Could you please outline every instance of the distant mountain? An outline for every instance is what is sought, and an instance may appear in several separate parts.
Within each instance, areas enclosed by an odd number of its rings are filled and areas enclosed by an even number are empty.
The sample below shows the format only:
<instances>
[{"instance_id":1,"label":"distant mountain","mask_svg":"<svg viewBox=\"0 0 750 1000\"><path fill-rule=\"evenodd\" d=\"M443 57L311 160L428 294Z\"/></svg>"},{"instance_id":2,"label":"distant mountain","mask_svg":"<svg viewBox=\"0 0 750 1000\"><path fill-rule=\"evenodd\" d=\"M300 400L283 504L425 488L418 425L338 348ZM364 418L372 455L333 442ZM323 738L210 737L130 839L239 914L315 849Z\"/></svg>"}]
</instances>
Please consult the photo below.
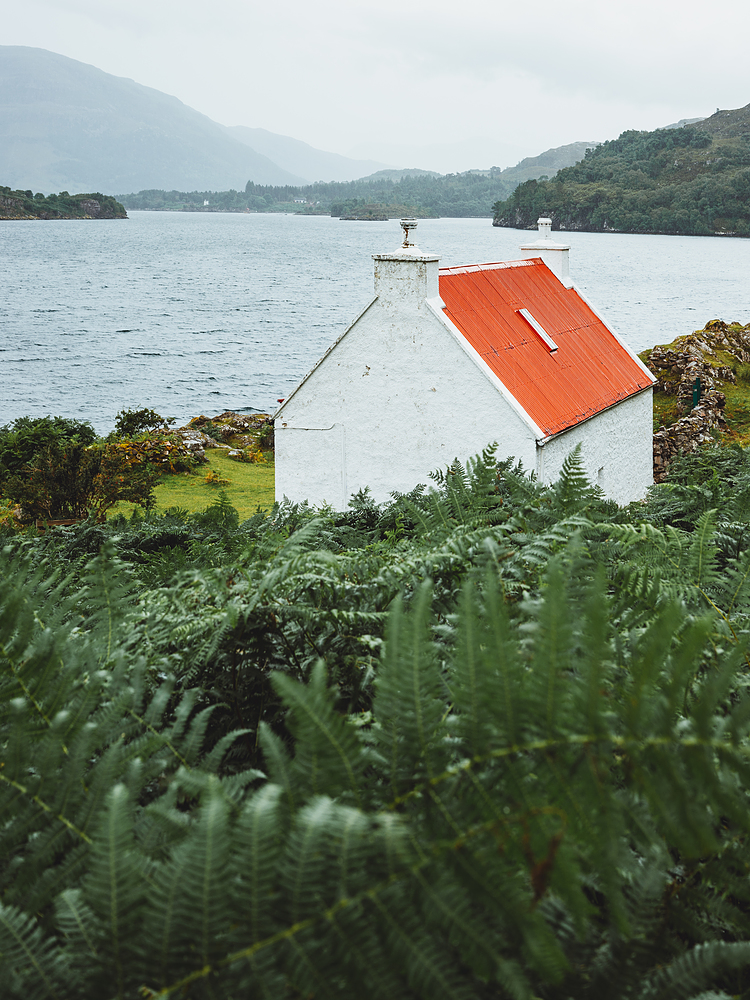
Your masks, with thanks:
<instances>
[{"instance_id":1,"label":"distant mountain","mask_svg":"<svg viewBox=\"0 0 750 1000\"><path fill-rule=\"evenodd\" d=\"M559 147L549 149L534 157L528 157L521 160L516 166L507 168L500 172L499 178L512 188L530 179L538 179L544 176L551 177L560 170L573 165L584 158L588 149L596 148L601 143L594 141L579 141Z\"/></svg>"},{"instance_id":2,"label":"distant mountain","mask_svg":"<svg viewBox=\"0 0 750 1000\"><path fill-rule=\"evenodd\" d=\"M696 235L750 235L750 104L743 108L719 112L694 124L652 131L628 131L588 152L583 161L565 169L548 181L530 180L516 188L510 196L494 205L493 225L532 229L541 214L551 217L555 229L601 232L656 233Z\"/></svg>"},{"instance_id":3,"label":"distant mountain","mask_svg":"<svg viewBox=\"0 0 750 1000\"><path fill-rule=\"evenodd\" d=\"M504 141L497 136L503 132L500 130L493 136L477 136L468 139L419 145L396 144L371 141L359 144L348 151L350 156L385 160L399 167L410 167L417 166L444 174L464 172L481 164L493 165L499 167L515 162L524 151L522 147Z\"/></svg>"},{"instance_id":4,"label":"distant mountain","mask_svg":"<svg viewBox=\"0 0 750 1000\"><path fill-rule=\"evenodd\" d=\"M94 67L42 49L20 46L0 46L0 184L47 193L61 191L101 191L115 193L150 188L193 190L243 189L249 179L262 184L300 184L303 178L277 165L227 133L223 127L173 97L126 79L113 76Z\"/></svg>"},{"instance_id":5,"label":"distant mountain","mask_svg":"<svg viewBox=\"0 0 750 1000\"><path fill-rule=\"evenodd\" d=\"M697 118L682 119L675 123L669 124L656 130L668 130L681 128L687 125L692 125L705 120L705 117L695 117Z\"/></svg>"},{"instance_id":6,"label":"distant mountain","mask_svg":"<svg viewBox=\"0 0 750 1000\"><path fill-rule=\"evenodd\" d=\"M359 179L386 165L378 161L353 159L334 153L326 152L294 138L277 134L264 129L244 126L231 126L224 129L229 135L267 157L283 169L305 178L307 182L324 181L349 181Z\"/></svg>"},{"instance_id":7,"label":"distant mountain","mask_svg":"<svg viewBox=\"0 0 750 1000\"><path fill-rule=\"evenodd\" d=\"M383 180L400 181L406 177L438 177L442 176L438 172L419 169L420 168L408 168L400 169L390 168L388 169L382 169L359 179L369 181L379 181Z\"/></svg>"},{"instance_id":8,"label":"distant mountain","mask_svg":"<svg viewBox=\"0 0 750 1000\"><path fill-rule=\"evenodd\" d=\"M503 169L496 167L471 169L452 175L458 177L476 176L490 178L508 194L519 184L527 180L546 176L551 177L559 170L572 165L584 158L586 151L600 144L596 141L579 141L559 147L549 149L536 156L524 158L514 166ZM413 168L409 169L387 169L359 179L367 181L379 181L388 179L396 181L414 177L430 177L434 178L446 176L433 171Z\"/></svg>"},{"instance_id":9,"label":"distant mountain","mask_svg":"<svg viewBox=\"0 0 750 1000\"><path fill-rule=\"evenodd\" d=\"M0 46L0 183L16 189L49 192L103 191L118 194L145 190L180 191L244 191L247 181L266 186L301 186L316 181L349 183L366 177L375 181L439 177L437 170L392 169L375 159L357 159L326 152L296 139L259 128L220 125L171 96L44 49L21 46ZM592 143L573 143L521 161L516 167L491 169L497 195L505 196L522 180L549 174L580 159ZM493 157L508 154L515 148L484 136L470 140L415 148L393 147L393 162L414 162L421 156L447 161L490 162ZM470 171L489 178L490 171Z\"/></svg>"}]
</instances>

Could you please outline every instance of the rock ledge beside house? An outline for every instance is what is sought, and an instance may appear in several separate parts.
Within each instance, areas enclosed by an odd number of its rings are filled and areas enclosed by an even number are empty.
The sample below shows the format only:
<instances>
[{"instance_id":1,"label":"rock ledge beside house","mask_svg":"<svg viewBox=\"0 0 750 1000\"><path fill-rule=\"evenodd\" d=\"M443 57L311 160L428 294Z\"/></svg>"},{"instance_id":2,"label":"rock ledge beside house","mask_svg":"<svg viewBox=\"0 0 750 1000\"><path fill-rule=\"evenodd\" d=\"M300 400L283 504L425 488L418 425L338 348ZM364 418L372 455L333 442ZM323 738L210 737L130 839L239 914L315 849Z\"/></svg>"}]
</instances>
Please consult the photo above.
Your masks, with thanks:
<instances>
[{"instance_id":1,"label":"rock ledge beside house","mask_svg":"<svg viewBox=\"0 0 750 1000\"><path fill-rule=\"evenodd\" d=\"M679 454L695 451L701 445L714 442L724 435L744 444L750 440L750 325L711 320L703 329L677 339L668 345L660 345L639 355L658 379L654 387L654 480L661 483L671 461Z\"/></svg>"}]
</instances>

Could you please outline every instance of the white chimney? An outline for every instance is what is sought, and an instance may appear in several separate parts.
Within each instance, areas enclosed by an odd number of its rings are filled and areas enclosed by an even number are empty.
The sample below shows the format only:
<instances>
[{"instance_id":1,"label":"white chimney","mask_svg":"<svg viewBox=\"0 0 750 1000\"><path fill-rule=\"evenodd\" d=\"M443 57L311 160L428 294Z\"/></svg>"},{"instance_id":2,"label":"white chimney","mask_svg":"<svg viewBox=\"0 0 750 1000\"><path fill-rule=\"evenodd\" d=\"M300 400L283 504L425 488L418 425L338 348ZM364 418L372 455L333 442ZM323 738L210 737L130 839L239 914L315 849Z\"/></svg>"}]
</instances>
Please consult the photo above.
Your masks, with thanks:
<instances>
[{"instance_id":1,"label":"white chimney","mask_svg":"<svg viewBox=\"0 0 750 1000\"><path fill-rule=\"evenodd\" d=\"M438 272L439 256L422 253L414 243L410 242L410 235L417 226L417 221L413 219L405 219L400 221L404 231L404 243L393 253L371 255L375 263L374 268L375 292L382 305L397 309L403 306L413 307L415 303L418 307L426 299L438 297Z\"/></svg>"},{"instance_id":2,"label":"white chimney","mask_svg":"<svg viewBox=\"0 0 750 1000\"><path fill-rule=\"evenodd\" d=\"M520 248L523 253L522 259L528 259L540 257L546 265L558 278L567 289L573 286L569 273L569 254L570 246L553 241L551 234L552 224L551 218L539 217L538 222L539 239L533 243L524 244Z\"/></svg>"}]
</instances>

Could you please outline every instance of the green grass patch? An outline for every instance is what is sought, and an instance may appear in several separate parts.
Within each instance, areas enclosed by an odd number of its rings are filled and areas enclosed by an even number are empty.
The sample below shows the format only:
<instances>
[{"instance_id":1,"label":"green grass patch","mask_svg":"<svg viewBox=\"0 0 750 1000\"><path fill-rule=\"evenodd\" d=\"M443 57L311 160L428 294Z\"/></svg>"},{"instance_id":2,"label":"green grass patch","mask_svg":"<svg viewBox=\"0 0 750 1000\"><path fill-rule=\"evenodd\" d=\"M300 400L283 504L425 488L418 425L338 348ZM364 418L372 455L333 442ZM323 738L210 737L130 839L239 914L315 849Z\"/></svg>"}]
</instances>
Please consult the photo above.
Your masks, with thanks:
<instances>
[{"instance_id":1,"label":"green grass patch","mask_svg":"<svg viewBox=\"0 0 750 1000\"><path fill-rule=\"evenodd\" d=\"M750 441L750 392L746 385L739 384L739 379L737 386L726 384L721 387L726 397L725 416L729 429L731 440L746 446Z\"/></svg>"},{"instance_id":2,"label":"green grass patch","mask_svg":"<svg viewBox=\"0 0 750 1000\"><path fill-rule=\"evenodd\" d=\"M678 420L682 413L677 397L673 395L669 395L661 391L655 390L653 396L653 430L658 431L661 426L669 427Z\"/></svg>"},{"instance_id":3,"label":"green grass patch","mask_svg":"<svg viewBox=\"0 0 750 1000\"><path fill-rule=\"evenodd\" d=\"M266 462L254 464L238 462L228 458L223 449L210 449L206 454L209 463L201 466L194 471L165 476L155 489L156 505L154 509L160 513L171 507L179 507L191 512L202 511L214 501L220 491L224 491L233 507L239 512L241 522L253 516L259 508L269 510L274 502L275 479L273 453L266 453ZM120 503L108 512L108 517L121 512L129 517L134 509L134 504ZM206 483L206 477L209 472L214 472L219 479L227 482Z\"/></svg>"}]
</instances>

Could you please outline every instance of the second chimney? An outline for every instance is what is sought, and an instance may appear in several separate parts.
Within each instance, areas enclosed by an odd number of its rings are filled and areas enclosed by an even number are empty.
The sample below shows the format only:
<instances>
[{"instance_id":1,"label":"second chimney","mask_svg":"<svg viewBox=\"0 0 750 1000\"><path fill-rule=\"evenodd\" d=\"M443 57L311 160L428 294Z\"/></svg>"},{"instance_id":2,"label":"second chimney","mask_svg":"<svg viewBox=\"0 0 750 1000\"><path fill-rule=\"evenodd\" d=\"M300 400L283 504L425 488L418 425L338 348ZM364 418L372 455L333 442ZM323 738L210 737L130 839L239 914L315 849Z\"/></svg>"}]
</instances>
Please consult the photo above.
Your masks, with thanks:
<instances>
[{"instance_id":1,"label":"second chimney","mask_svg":"<svg viewBox=\"0 0 750 1000\"><path fill-rule=\"evenodd\" d=\"M523 253L522 259L528 259L540 257L546 265L558 278L567 289L573 286L569 273L569 254L570 246L556 242L552 239L551 232L552 223L551 219L544 217L539 217L538 222L539 239L533 243L524 244L520 248Z\"/></svg>"}]
</instances>

